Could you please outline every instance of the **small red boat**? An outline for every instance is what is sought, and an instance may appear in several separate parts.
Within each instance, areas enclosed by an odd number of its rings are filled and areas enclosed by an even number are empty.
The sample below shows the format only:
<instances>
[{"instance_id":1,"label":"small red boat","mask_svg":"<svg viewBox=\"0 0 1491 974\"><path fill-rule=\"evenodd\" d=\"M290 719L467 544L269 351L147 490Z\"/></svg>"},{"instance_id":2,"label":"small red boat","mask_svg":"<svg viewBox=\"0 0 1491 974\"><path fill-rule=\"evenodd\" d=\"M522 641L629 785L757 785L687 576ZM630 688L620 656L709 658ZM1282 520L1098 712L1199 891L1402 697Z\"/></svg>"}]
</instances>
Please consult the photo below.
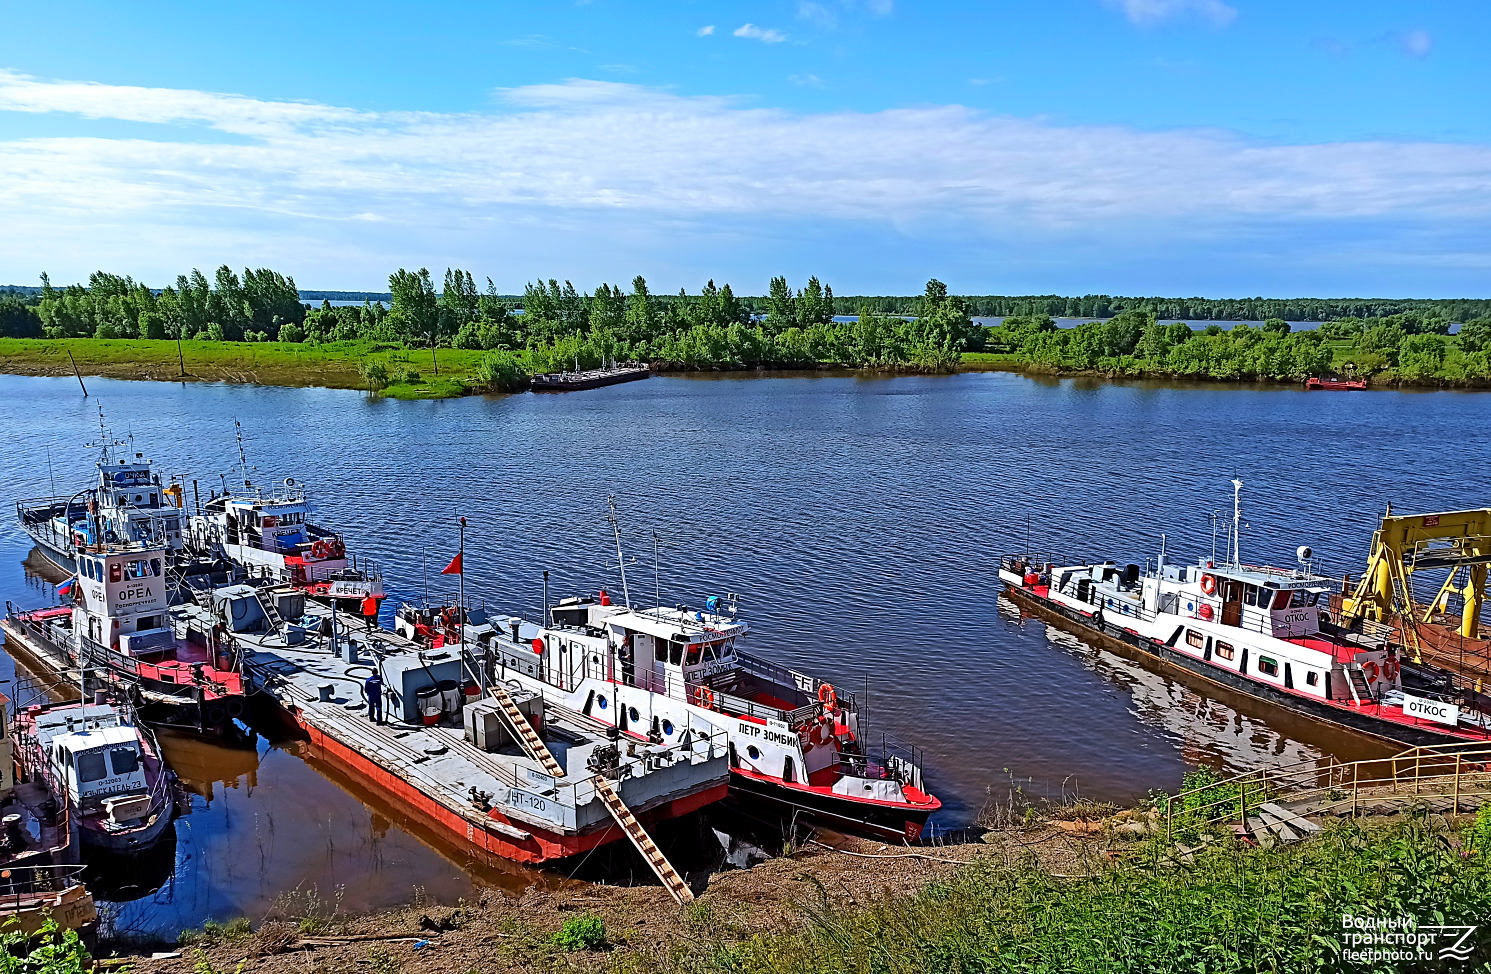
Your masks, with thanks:
<instances>
[{"instance_id":1,"label":"small red boat","mask_svg":"<svg viewBox=\"0 0 1491 974\"><path fill-rule=\"evenodd\" d=\"M1367 389L1366 379L1346 379L1311 377L1306 380L1305 388L1309 390L1342 391L1358 391Z\"/></svg>"}]
</instances>

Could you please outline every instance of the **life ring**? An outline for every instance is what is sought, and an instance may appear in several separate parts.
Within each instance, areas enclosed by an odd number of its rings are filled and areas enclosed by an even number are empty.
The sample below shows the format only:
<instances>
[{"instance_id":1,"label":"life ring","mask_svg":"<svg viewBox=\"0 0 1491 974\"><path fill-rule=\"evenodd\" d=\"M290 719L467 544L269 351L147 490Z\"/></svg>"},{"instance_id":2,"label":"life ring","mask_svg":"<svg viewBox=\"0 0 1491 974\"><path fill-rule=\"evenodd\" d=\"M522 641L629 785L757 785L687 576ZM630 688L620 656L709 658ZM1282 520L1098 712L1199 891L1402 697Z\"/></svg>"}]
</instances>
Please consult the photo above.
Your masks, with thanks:
<instances>
[{"instance_id":1,"label":"life ring","mask_svg":"<svg viewBox=\"0 0 1491 974\"><path fill-rule=\"evenodd\" d=\"M711 688L700 686L695 688L695 698L698 705L708 709L713 709L715 700L715 696Z\"/></svg>"},{"instance_id":2,"label":"life ring","mask_svg":"<svg viewBox=\"0 0 1491 974\"><path fill-rule=\"evenodd\" d=\"M332 557L342 557L345 553L345 546L341 540L338 538L332 540L329 544L329 552Z\"/></svg>"},{"instance_id":3,"label":"life ring","mask_svg":"<svg viewBox=\"0 0 1491 974\"><path fill-rule=\"evenodd\" d=\"M320 541L313 542L312 549L311 549L313 558L320 560L326 558L326 547L324 542Z\"/></svg>"},{"instance_id":4,"label":"life ring","mask_svg":"<svg viewBox=\"0 0 1491 974\"><path fill-rule=\"evenodd\" d=\"M1200 587L1204 594L1211 595L1216 591L1216 582L1215 577L1209 574L1203 574L1201 578Z\"/></svg>"},{"instance_id":5,"label":"life ring","mask_svg":"<svg viewBox=\"0 0 1491 974\"><path fill-rule=\"evenodd\" d=\"M1197 616L1204 621L1210 621L1213 617L1214 611L1209 603L1201 603L1197 610Z\"/></svg>"},{"instance_id":6,"label":"life ring","mask_svg":"<svg viewBox=\"0 0 1491 974\"><path fill-rule=\"evenodd\" d=\"M1365 676L1368 682L1377 682L1380 673L1378 665L1372 661L1365 662L1362 668Z\"/></svg>"},{"instance_id":7,"label":"life ring","mask_svg":"<svg viewBox=\"0 0 1491 974\"><path fill-rule=\"evenodd\" d=\"M1382 668L1382 674L1384 679L1390 682L1395 680L1401 668L1400 664L1393 657L1387 657L1384 661Z\"/></svg>"},{"instance_id":8,"label":"life ring","mask_svg":"<svg viewBox=\"0 0 1491 974\"><path fill-rule=\"evenodd\" d=\"M817 693L818 698L827 710L836 710L838 706L838 702L836 692L833 686L827 683L824 683L819 686Z\"/></svg>"}]
</instances>

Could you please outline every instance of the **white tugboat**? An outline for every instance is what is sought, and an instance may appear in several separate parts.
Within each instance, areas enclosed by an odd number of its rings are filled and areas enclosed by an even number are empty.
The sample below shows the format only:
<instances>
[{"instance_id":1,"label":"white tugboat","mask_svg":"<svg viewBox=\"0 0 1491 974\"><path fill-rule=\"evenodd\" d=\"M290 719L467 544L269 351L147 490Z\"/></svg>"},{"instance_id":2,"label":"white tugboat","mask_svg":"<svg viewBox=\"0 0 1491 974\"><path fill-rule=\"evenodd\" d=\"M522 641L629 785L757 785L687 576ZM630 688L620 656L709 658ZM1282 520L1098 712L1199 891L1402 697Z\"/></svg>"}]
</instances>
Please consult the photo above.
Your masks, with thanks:
<instances>
[{"instance_id":1,"label":"white tugboat","mask_svg":"<svg viewBox=\"0 0 1491 974\"><path fill-rule=\"evenodd\" d=\"M220 632L177 632L172 622L168 581L170 550L159 543L97 543L74 549L75 576L58 589L64 604L28 610L7 602L5 618L0 621L10 651L33 669L57 681L79 686L85 697L98 688L135 703L143 718L154 723L202 732L223 733L244 710L244 689L238 666Z\"/></svg>"},{"instance_id":2,"label":"white tugboat","mask_svg":"<svg viewBox=\"0 0 1491 974\"><path fill-rule=\"evenodd\" d=\"M374 566L364 561L360 566L349 555L340 534L311 522L312 507L305 488L291 477L269 490L260 489L251 482L240 431L239 438L240 471L239 488L212 496L191 520L193 542L224 558L252 578L290 585L317 600L349 603L384 599L383 580Z\"/></svg>"},{"instance_id":3,"label":"white tugboat","mask_svg":"<svg viewBox=\"0 0 1491 974\"><path fill-rule=\"evenodd\" d=\"M1192 565L1171 564L1162 543L1155 570L1144 573L1136 563L1121 567L1114 562L1070 564L1049 556L1027 554L1003 556L999 576L1008 596L1020 607L1070 631L1119 640L1151 657L1298 714L1393 742L1417 745L1491 740L1491 718L1443 699L1428 689L1404 689L1400 656L1389 644L1336 629L1322 613L1338 582L1313 572L1309 547L1298 548L1299 566L1292 569L1242 564L1238 550L1241 481L1234 481L1234 525L1225 559L1203 559Z\"/></svg>"},{"instance_id":4,"label":"white tugboat","mask_svg":"<svg viewBox=\"0 0 1491 974\"><path fill-rule=\"evenodd\" d=\"M178 483L165 484L153 466L153 462L141 453L119 456L118 448L128 443L111 440L100 412L100 455L96 464L97 478L92 485L69 495L16 501L17 521L46 558L68 573L76 570L76 553L79 548L102 543L151 543L165 548L174 559L187 546L186 517L183 508L183 487Z\"/></svg>"},{"instance_id":5,"label":"white tugboat","mask_svg":"<svg viewBox=\"0 0 1491 974\"><path fill-rule=\"evenodd\" d=\"M154 846L164 836L174 817L173 778L162 762L159 748L151 732L136 724L121 707L108 703L64 703L25 708L16 718L20 765L27 777L50 780L69 809L84 847L116 854L142 852Z\"/></svg>"}]
</instances>

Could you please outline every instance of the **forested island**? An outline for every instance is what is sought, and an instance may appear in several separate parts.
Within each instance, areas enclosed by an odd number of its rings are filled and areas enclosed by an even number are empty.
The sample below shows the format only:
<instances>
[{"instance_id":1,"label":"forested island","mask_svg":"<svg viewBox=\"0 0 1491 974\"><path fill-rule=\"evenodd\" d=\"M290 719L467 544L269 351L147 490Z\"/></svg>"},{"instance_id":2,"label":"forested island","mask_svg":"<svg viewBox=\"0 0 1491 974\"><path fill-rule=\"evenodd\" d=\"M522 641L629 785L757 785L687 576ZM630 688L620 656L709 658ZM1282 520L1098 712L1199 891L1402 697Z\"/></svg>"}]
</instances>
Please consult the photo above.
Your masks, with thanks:
<instances>
[{"instance_id":1,"label":"forested island","mask_svg":"<svg viewBox=\"0 0 1491 974\"><path fill-rule=\"evenodd\" d=\"M710 280L698 294L654 295L641 275L627 289L606 283L586 292L554 279L528 284L521 295L500 293L489 277L480 289L470 271L448 268L439 287L428 269L392 273L386 299L333 306L330 291L318 306L305 301L293 278L270 269L247 269L240 275L224 265L210 279L197 269L161 289L100 270L85 283L58 288L43 274L39 287L0 294L0 362L7 371L57 371L62 348L70 365L98 374L164 377L168 365L183 376L364 387L396 396L438 396L521 388L532 374L619 361L643 361L661 369L846 369L941 373L964 367L1064 373L1292 382L1314 375L1345 372L1380 384L1491 387L1491 300L1081 298L956 296L934 278L919 296L843 298L813 276L798 290L776 276L762 297L742 297ZM1169 317L1233 319L1268 312L1261 324L1197 329ZM1284 317L1327 319L1318 328L1293 331ZM1052 315L1105 319L1059 329ZM1000 325L987 329L972 319L985 314L1007 315Z\"/></svg>"}]
</instances>

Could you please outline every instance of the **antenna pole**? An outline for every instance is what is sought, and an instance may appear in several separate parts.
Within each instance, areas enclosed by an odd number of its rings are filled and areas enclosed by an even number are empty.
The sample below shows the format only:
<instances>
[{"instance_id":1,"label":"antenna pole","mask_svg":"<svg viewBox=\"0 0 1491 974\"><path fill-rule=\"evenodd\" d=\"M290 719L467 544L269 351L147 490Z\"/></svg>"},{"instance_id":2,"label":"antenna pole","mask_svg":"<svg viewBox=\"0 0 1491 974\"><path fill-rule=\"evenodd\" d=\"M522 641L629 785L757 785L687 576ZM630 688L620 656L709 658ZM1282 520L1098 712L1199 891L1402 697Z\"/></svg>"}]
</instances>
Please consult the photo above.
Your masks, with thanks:
<instances>
[{"instance_id":1,"label":"antenna pole","mask_svg":"<svg viewBox=\"0 0 1491 974\"><path fill-rule=\"evenodd\" d=\"M1240 493L1243 483L1240 479L1234 479L1232 483L1234 487L1234 515L1233 538L1233 565L1240 565Z\"/></svg>"},{"instance_id":2,"label":"antenna pole","mask_svg":"<svg viewBox=\"0 0 1491 974\"><path fill-rule=\"evenodd\" d=\"M655 585L655 598L654 603L655 609L661 606L659 574L659 563L660 543L658 534L654 530L653 534L654 540L654 563Z\"/></svg>"},{"instance_id":3,"label":"antenna pole","mask_svg":"<svg viewBox=\"0 0 1491 974\"><path fill-rule=\"evenodd\" d=\"M611 495L608 500L610 511L609 518L613 528L618 557L618 564L623 590L624 605L631 609L628 586L625 571L625 566L619 532L619 526L614 495Z\"/></svg>"}]
</instances>

